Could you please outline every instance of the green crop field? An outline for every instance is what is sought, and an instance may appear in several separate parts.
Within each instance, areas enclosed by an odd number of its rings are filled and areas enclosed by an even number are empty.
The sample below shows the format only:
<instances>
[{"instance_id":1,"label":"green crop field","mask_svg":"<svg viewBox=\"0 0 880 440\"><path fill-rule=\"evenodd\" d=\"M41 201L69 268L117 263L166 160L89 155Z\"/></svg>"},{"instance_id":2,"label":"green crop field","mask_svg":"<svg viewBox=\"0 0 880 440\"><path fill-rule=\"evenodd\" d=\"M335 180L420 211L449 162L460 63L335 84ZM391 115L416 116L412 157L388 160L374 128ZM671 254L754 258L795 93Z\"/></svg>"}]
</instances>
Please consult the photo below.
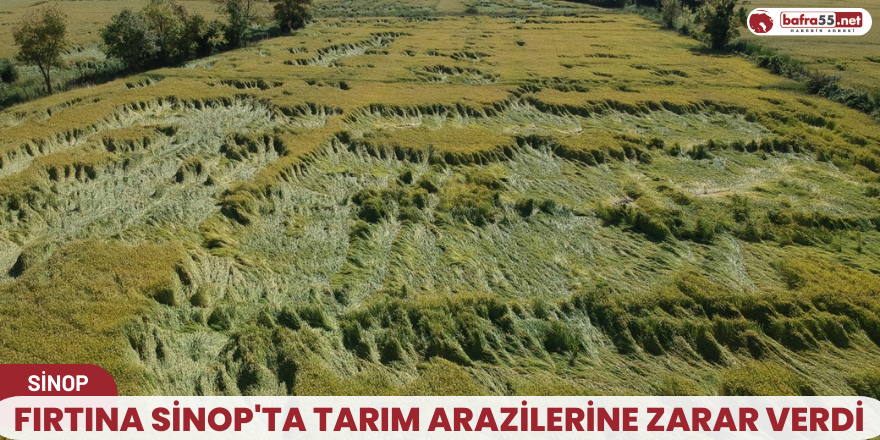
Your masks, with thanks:
<instances>
[{"instance_id":1,"label":"green crop field","mask_svg":"<svg viewBox=\"0 0 880 440\"><path fill-rule=\"evenodd\" d=\"M828 100L804 94L798 84L761 69L739 56L714 53L637 15L552 0L479 2L477 14L461 15L468 2L342 2L317 5L322 17L292 36L270 39L227 53L21 104L0 113L0 363L96 363L111 371L124 393L163 395L310 395L857 394L878 396L880 349L880 137L876 119ZM349 5L371 7L388 17L333 17Z\"/></svg>"}]
</instances>

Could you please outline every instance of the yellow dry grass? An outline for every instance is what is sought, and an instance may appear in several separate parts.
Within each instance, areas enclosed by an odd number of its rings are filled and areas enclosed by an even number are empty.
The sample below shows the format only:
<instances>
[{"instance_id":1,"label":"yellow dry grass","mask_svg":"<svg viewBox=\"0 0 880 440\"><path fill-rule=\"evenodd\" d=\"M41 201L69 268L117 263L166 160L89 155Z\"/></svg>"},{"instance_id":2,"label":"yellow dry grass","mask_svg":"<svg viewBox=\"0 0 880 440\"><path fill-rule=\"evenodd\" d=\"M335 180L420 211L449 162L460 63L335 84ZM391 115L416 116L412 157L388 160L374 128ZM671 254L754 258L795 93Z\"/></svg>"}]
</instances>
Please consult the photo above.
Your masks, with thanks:
<instances>
[{"instance_id":1,"label":"yellow dry grass","mask_svg":"<svg viewBox=\"0 0 880 440\"><path fill-rule=\"evenodd\" d=\"M113 375L122 393L135 393L145 385L143 372L132 364L124 352L128 344L122 334L122 327L150 307L152 297L164 291L174 289L173 268L183 252L179 246L157 244L131 246L116 242L74 242L57 251L49 261L28 271L17 281L0 286L0 359L5 363L88 363L100 365Z\"/></svg>"}]
</instances>

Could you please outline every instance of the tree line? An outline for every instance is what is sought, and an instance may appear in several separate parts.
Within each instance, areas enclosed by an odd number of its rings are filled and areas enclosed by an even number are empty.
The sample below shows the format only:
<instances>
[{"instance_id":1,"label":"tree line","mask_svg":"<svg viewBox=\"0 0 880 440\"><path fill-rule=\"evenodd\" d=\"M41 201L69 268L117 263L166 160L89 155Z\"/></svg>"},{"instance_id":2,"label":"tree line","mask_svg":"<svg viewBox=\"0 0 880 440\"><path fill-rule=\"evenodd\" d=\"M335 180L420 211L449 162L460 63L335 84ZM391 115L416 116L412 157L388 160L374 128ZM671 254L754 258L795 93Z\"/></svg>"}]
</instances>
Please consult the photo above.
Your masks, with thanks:
<instances>
[{"instance_id":1,"label":"tree line","mask_svg":"<svg viewBox=\"0 0 880 440\"><path fill-rule=\"evenodd\" d=\"M189 60L240 47L246 43L257 25L264 25L276 33L288 33L304 27L312 18L312 0L214 0L224 20L206 20L202 15L191 12L174 0L153 0L138 12L127 7L114 16L100 32L107 57L121 61L127 71L134 72L166 66L173 66ZM42 76L48 95L53 93L52 70L63 67L62 55L69 45L67 38L67 16L54 4L29 12L13 31L13 37L18 49L16 58L20 63L36 66ZM5 59L0 61L0 83L7 85L15 82L19 77L15 64ZM263 24L262 15L265 4L273 2L271 21Z\"/></svg>"}]
</instances>

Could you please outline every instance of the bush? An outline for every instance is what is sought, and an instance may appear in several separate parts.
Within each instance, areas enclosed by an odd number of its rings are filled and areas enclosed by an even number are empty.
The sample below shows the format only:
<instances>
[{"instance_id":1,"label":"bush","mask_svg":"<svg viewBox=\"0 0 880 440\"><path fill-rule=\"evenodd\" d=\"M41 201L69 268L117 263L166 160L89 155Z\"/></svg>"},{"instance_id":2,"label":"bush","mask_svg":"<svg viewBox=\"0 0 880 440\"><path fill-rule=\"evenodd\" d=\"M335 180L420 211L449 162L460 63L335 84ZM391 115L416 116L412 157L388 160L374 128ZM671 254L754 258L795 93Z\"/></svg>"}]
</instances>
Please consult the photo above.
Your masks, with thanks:
<instances>
[{"instance_id":1,"label":"bush","mask_svg":"<svg viewBox=\"0 0 880 440\"><path fill-rule=\"evenodd\" d=\"M306 23L312 19L312 0L280 0L274 7L274 18L278 21L280 29L284 32L288 32L305 27Z\"/></svg>"},{"instance_id":2,"label":"bush","mask_svg":"<svg viewBox=\"0 0 880 440\"><path fill-rule=\"evenodd\" d=\"M669 29L676 29L676 23L684 10L684 6L681 0L661 0L661 19L663 27Z\"/></svg>"},{"instance_id":3,"label":"bush","mask_svg":"<svg viewBox=\"0 0 880 440\"><path fill-rule=\"evenodd\" d=\"M0 82L7 84L11 84L17 81L19 76L18 71L14 63L8 59L4 58L0 60Z\"/></svg>"},{"instance_id":4,"label":"bush","mask_svg":"<svg viewBox=\"0 0 880 440\"><path fill-rule=\"evenodd\" d=\"M112 18L110 23L101 31L101 36L106 47L108 56L121 60L129 69L138 70L151 66L159 52L159 48L156 35L152 33L146 20L142 14L134 12L129 9L125 9Z\"/></svg>"},{"instance_id":5,"label":"bush","mask_svg":"<svg viewBox=\"0 0 880 440\"><path fill-rule=\"evenodd\" d=\"M250 27L252 20L244 0L219 0L221 4L221 10L227 17L227 22L224 28L224 34L229 46L233 48L239 47L244 43L247 31Z\"/></svg>"},{"instance_id":6,"label":"bush","mask_svg":"<svg viewBox=\"0 0 880 440\"><path fill-rule=\"evenodd\" d=\"M110 23L100 32L109 56L121 60L128 68L136 71L142 69L178 63L192 58L198 54L205 55L213 51L212 40L217 38L217 29L208 25L203 17L197 14L191 14L182 6L173 1L165 0L152 0L141 12L134 12L127 8L112 18Z\"/></svg>"},{"instance_id":7,"label":"bush","mask_svg":"<svg viewBox=\"0 0 880 440\"><path fill-rule=\"evenodd\" d=\"M718 50L725 48L730 41L738 36L740 15L736 11L737 0L707 0L699 12L699 18L711 49Z\"/></svg>"}]
</instances>

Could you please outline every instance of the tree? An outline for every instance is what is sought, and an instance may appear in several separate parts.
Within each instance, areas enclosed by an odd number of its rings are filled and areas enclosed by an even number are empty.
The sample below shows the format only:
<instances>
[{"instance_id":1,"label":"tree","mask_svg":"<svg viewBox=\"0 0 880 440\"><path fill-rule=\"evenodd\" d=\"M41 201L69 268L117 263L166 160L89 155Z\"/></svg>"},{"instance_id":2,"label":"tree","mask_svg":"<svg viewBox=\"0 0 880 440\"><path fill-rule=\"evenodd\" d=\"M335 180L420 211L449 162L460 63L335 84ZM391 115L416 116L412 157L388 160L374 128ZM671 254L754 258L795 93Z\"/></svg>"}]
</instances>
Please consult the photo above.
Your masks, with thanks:
<instances>
[{"instance_id":1,"label":"tree","mask_svg":"<svg viewBox=\"0 0 880 440\"><path fill-rule=\"evenodd\" d=\"M208 23L200 14L191 14L184 18L181 42L178 49L183 60L190 59L203 52L203 47L207 46L208 40L210 39Z\"/></svg>"},{"instance_id":2,"label":"tree","mask_svg":"<svg viewBox=\"0 0 880 440\"><path fill-rule=\"evenodd\" d=\"M191 58L208 44L207 25L202 15L192 14L173 0L153 0L141 11L136 13L127 9L112 18L111 22L101 33L108 50L108 55L121 59L130 69L137 70L149 67L173 64Z\"/></svg>"},{"instance_id":3,"label":"tree","mask_svg":"<svg viewBox=\"0 0 880 440\"><path fill-rule=\"evenodd\" d=\"M101 32L102 38L107 48L107 55L121 60L130 69L136 71L148 66L152 65L159 51L156 34L150 30L149 24L143 15L126 8L112 18L109 24Z\"/></svg>"},{"instance_id":4,"label":"tree","mask_svg":"<svg viewBox=\"0 0 880 440\"><path fill-rule=\"evenodd\" d=\"M261 9L257 6L264 0L214 0L219 6L219 12L227 16L227 22L224 33L229 46L234 47L238 47L242 45L245 39L248 30L254 22L256 22Z\"/></svg>"},{"instance_id":5,"label":"tree","mask_svg":"<svg viewBox=\"0 0 880 440\"><path fill-rule=\"evenodd\" d=\"M159 51L157 55L158 64L168 64L181 57L181 52L190 52L187 42L183 41L185 28L188 17L187 11L174 1L164 0L152 0L149 4L141 11L151 30L156 36L156 40Z\"/></svg>"},{"instance_id":6,"label":"tree","mask_svg":"<svg viewBox=\"0 0 880 440\"><path fill-rule=\"evenodd\" d=\"M729 41L739 35L740 14L736 10L737 0L707 0L700 11L700 21L703 25L703 29L708 39L711 49L716 50L721 50L727 45Z\"/></svg>"},{"instance_id":7,"label":"tree","mask_svg":"<svg viewBox=\"0 0 880 440\"><path fill-rule=\"evenodd\" d=\"M661 19L664 28L671 29L676 29L676 22L679 18L684 10L684 6L681 0L661 0Z\"/></svg>"},{"instance_id":8,"label":"tree","mask_svg":"<svg viewBox=\"0 0 880 440\"><path fill-rule=\"evenodd\" d=\"M240 0L224 0L221 5L221 10L227 17L227 23L224 32L227 41L230 47L239 47L243 43L246 32L250 25L251 21L246 12L245 2Z\"/></svg>"},{"instance_id":9,"label":"tree","mask_svg":"<svg viewBox=\"0 0 880 440\"><path fill-rule=\"evenodd\" d=\"M66 16L61 10L54 6L49 6L30 12L13 32L14 41L20 47L17 57L21 62L37 66L43 77L49 94L52 94L51 70L62 65L61 54L66 45L66 37L67 29Z\"/></svg>"},{"instance_id":10,"label":"tree","mask_svg":"<svg viewBox=\"0 0 880 440\"><path fill-rule=\"evenodd\" d=\"M287 32L305 27L306 23L312 19L312 0L280 0L274 7L274 18L278 21L280 28L283 32Z\"/></svg>"}]
</instances>

